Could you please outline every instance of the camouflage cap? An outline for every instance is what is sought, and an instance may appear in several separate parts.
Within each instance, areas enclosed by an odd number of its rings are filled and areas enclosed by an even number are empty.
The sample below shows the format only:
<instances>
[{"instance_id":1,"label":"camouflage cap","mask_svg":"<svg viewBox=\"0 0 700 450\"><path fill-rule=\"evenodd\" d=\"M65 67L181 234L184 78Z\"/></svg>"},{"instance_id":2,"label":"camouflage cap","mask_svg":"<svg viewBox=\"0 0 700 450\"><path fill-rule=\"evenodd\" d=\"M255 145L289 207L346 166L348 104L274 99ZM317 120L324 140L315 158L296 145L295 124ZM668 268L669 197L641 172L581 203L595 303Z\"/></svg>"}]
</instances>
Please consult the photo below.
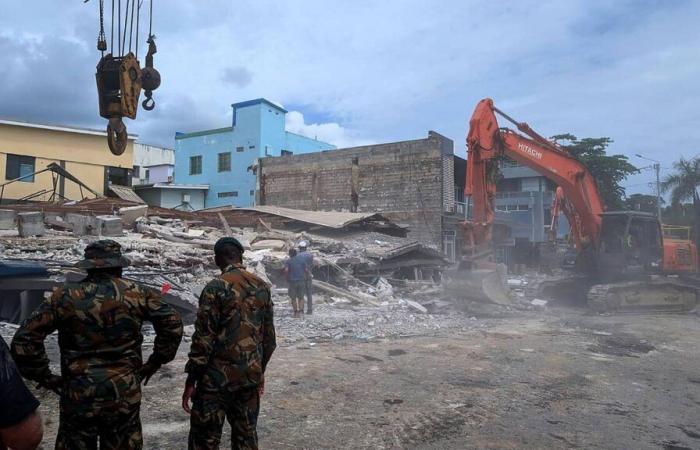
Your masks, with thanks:
<instances>
[{"instance_id":1,"label":"camouflage cap","mask_svg":"<svg viewBox=\"0 0 700 450\"><path fill-rule=\"evenodd\" d=\"M122 256L121 250L121 246L118 242L111 240L100 240L90 244L85 248L84 255L84 259L76 264L76 267L84 269L102 268L125 267L129 265L128 259Z\"/></svg>"},{"instance_id":2,"label":"camouflage cap","mask_svg":"<svg viewBox=\"0 0 700 450\"><path fill-rule=\"evenodd\" d=\"M224 237L219 239L216 243L214 247L214 253L220 253L222 249L226 246L231 245L236 246L242 255L244 251L243 245L237 239L233 237Z\"/></svg>"}]
</instances>

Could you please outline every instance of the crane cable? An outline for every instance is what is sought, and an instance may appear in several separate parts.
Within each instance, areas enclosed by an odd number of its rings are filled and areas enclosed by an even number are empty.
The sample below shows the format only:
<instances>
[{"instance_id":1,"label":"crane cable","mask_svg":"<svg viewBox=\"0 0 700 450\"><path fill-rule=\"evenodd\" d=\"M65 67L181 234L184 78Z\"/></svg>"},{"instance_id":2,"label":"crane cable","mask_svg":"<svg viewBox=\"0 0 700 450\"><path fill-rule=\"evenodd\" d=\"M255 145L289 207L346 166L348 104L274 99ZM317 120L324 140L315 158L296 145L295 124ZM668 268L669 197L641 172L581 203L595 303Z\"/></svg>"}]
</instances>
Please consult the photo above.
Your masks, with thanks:
<instances>
[{"instance_id":1,"label":"crane cable","mask_svg":"<svg viewBox=\"0 0 700 450\"><path fill-rule=\"evenodd\" d=\"M106 38L104 30L104 0L99 1L100 25L100 30L98 36L98 47L101 51L101 55L104 56L104 52L106 47ZM104 44L104 48L101 47L102 42Z\"/></svg>"},{"instance_id":2,"label":"crane cable","mask_svg":"<svg viewBox=\"0 0 700 450\"><path fill-rule=\"evenodd\" d=\"M112 7L111 24L111 35L110 52L113 56L114 52L114 15L115 5L114 0L111 0Z\"/></svg>"},{"instance_id":3,"label":"crane cable","mask_svg":"<svg viewBox=\"0 0 700 450\"><path fill-rule=\"evenodd\" d=\"M139 32L140 14L140 10L143 4L143 0L137 0L138 2L137 6L136 19L136 31L135 48L135 52L136 58L138 61L139 49Z\"/></svg>"},{"instance_id":4,"label":"crane cable","mask_svg":"<svg viewBox=\"0 0 700 450\"><path fill-rule=\"evenodd\" d=\"M118 0L118 5L117 7L118 11L118 15L117 26L118 32L117 41L119 49L118 50L118 56L121 56L122 52L121 41L122 41L121 34L121 0Z\"/></svg>"},{"instance_id":5,"label":"crane cable","mask_svg":"<svg viewBox=\"0 0 700 450\"><path fill-rule=\"evenodd\" d=\"M129 8L130 0L126 0L125 18L124 27L124 31L122 39L122 52L119 56L123 56L126 51L126 46L127 28L129 20Z\"/></svg>"}]
</instances>

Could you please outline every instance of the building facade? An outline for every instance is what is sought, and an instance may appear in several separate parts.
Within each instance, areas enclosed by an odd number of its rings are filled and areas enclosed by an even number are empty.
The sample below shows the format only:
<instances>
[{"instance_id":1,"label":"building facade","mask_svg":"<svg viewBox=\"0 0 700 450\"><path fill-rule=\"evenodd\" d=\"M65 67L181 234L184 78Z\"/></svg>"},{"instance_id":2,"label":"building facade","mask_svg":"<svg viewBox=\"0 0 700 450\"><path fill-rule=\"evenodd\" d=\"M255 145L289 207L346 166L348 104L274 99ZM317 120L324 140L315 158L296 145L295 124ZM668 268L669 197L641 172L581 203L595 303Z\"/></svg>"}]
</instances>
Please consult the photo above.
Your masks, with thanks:
<instances>
[{"instance_id":1,"label":"building facade","mask_svg":"<svg viewBox=\"0 0 700 450\"><path fill-rule=\"evenodd\" d=\"M257 165L258 181L258 201L260 205L280 206L297 209L328 211L378 212L409 229L409 236L433 248L441 249L452 259L456 258L459 223L465 219L455 208L455 187L453 141L430 130L427 138L414 140L324 151L311 154L290 155L274 158L262 158Z\"/></svg>"},{"instance_id":2,"label":"building facade","mask_svg":"<svg viewBox=\"0 0 700 450\"><path fill-rule=\"evenodd\" d=\"M498 219L510 224L513 238L535 244L547 241L551 223L551 210L556 188L554 183L530 168L521 165L511 160L503 160L500 165L502 177L497 186L496 215ZM569 224L563 214L559 219L557 235L561 237L568 233Z\"/></svg>"},{"instance_id":3,"label":"building facade","mask_svg":"<svg viewBox=\"0 0 700 450\"><path fill-rule=\"evenodd\" d=\"M287 110L263 98L254 100L233 104L232 126L223 128L187 133L177 133L175 137L175 163L174 182L181 184L192 184L209 185L206 200L206 207L229 205L240 206L251 206L255 204L256 177L252 167L259 158L308 153L334 149L333 145L284 130Z\"/></svg>"},{"instance_id":4,"label":"building facade","mask_svg":"<svg viewBox=\"0 0 700 450\"><path fill-rule=\"evenodd\" d=\"M79 200L92 195L73 182L63 177L57 177L48 171L31 176L51 164L55 163L75 177L96 193L105 194L110 183L127 186L131 185L132 176L133 154L135 136L129 136L127 147L123 154L118 156L111 153L107 145L106 133L102 131L56 125L40 124L9 120L0 120L0 184L4 184L0 201L6 203L21 200L46 201L52 198L56 199ZM21 180L5 184L20 177Z\"/></svg>"},{"instance_id":5,"label":"building facade","mask_svg":"<svg viewBox=\"0 0 700 450\"><path fill-rule=\"evenodd\" d=\"M164 182L156 182L149 184L145 184L134 186L135 191L148 205L181 210L190 211L199 210L205 208L205 198L209 187L205 185L176 184Z\"/></svg>"},{"instance_id":6,"label":"building facade","mask_svg":"<svg viewBox=\"0 0 700 450\"><path fill-rule=\"evenodd\" d=\"M133 179L132 184L136 185L163 182L168 182L168 177L174 176L175 153L173 149L151 145L136 143L134 144L133 167Z\"/></svg>"}]
</instances>

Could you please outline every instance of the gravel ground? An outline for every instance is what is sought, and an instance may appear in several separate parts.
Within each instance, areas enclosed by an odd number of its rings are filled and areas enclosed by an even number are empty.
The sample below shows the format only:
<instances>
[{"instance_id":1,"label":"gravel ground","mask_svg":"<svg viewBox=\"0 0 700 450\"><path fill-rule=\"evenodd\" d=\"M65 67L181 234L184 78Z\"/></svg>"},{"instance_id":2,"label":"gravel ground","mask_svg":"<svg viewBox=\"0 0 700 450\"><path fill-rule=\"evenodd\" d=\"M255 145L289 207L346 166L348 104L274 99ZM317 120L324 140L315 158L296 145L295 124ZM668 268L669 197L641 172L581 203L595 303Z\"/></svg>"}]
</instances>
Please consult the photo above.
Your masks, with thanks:
<instances>
[{"instance_id":1,"label":"gravel ground","mask_svg":"<svg viewBox=\"0 0 700 450\"><path fill-rule=\"evenodd\" d=\"M548 448L615 449L700 449L700 323L696 315L656 315L594 316L581 310L550 308L503 318L481 319L457 313L446 315L420 315L403 308L343 309L330 305L320 305L311 317L292 319L286 306L279 304L276 318L280 345L270 364L259 426L262 449L344 449L348 448L493 449ZM145 389L142 411L146 449L184 449L189 419L179 406L188 342L183 343L176 360L164 368ZM47 430L44 448L51 448L57 426L56 398L51 393L39 392ZM12 335L14 327L3 325L0 332L6 339ZM56 363L55 339L49 339L48 347ZM224 444L230 431L225 427Z\"/></svg>"}]
</instances>

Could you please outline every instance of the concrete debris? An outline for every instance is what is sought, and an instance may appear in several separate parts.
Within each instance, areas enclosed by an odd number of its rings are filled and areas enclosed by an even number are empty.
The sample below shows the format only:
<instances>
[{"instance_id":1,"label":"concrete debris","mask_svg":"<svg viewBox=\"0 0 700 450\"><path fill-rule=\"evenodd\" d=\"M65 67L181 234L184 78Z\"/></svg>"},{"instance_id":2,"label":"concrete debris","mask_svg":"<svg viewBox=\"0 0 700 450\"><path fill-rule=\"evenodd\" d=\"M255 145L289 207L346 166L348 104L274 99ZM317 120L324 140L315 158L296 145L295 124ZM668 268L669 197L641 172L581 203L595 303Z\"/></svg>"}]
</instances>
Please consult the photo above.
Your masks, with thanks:
<instances>
[{"instance_id":1,"label":"concrete debris","mask_svg":"<svg viewBox=\"0 0 700 450\"><path fill-rule=\"evenodd\" d=\"M529 302L534 306L543 307L547 305L548 303L548 301L547 300L537 299L533 299L533 300Z\"/></svg>"},{"instance_id":2,"label":"concrete debris","mask_svg":"<svg viewBox=\"0 0 700 450\"><path fill-rule=\"evenodd\" d=\"M11 230L0 234L0 248L4 247L2 259L37 261L47 266L52 277L58 280L81 258L85 245L104 236L118 241L130 263L124 276L160 290L167 286L168 298L186 310L188 305L195 309L201 291L208 281L218 273L212 252L215 241L226 235L235 235L245 247L244 263L249 269L272 286L276 294L276 303L286 304L286 282L283 270L288 250L306 240L314 257L313 284L316 296L327 299L329 309L346 311L358 308L394 308L414 314L427 315L444 312L451 308L450 302L444 299L439 274L447 262L440 253L406 237L385 235L363 222L371 231L357 229L359 222L350 220L347 230L341 222L325 229L318 224L300 230L300 221L293 222L294 231L284 227L287 222L277 222L267 215L263 226L259 217L249 226L240 226L235 211L204 213L171 213L167 210L115 200L101 199L70 204L46 206L40 211L26 211L23 206L12 205L4 217L20 217L33 218L32 224L40 228L46 224L45 236L26 240ZM398 229L383 222L383 227L393 232ZM42 234L40 229L30 232Z\"/></svg>"},{"instance_id":3,"label":"concrete debris","mask_svg":"<svg viewBox=\"0 0 700 450\"><path fill-rule=\"evenodd\" d=\"M112 237L120 236L123 234L122 223L122 219L118 217L112 216L97 216L97 231L99 236Z\"/></svg>"},{"instance_id":4,"label":"concrete debris","mask_svg":"<svg viewBox=\"0 0 700 450\"><path fill-rule=\"evenodd\" d=\"M16 225L16 212L12 210L8 210L0 209L0 230L10 230L15 229Z\"/></svg>"},{"instance_id":5,"label":"concrete debris","mask_svg":"<svg viewBox=\"0 0 700 450\"><path fill-rule=\"evenodd\" d=\"M119 208L118 213L122 219L124 226L131 227L136 221L136 220L142 217L146 217L148 213L148 205L138 205L136 206L125 207Z\"/></svg>"},{"instance_id":6,"label":"concrete debris","mask_svg":"<svg viewBox=\"0 0 700 450\"><path fill-rule=\"evenodd\" d=\"M43 220L44 218L42 212L25 212L17 214L18 232L21 237L42 236L45 234L45 228Z\"/></svg>"},{"instance_id":7,"label":"concrete debris","mask_svg":"<svg viewBox=\"0 0 700 450\"><path fill-rule=\"evenodd\" d=\"M428 312L427 308L426 308L417 302L410 300L401 300L404 302L408 305L408 307L422 314L426 314Z\"/></svg>"}]
</instances>

